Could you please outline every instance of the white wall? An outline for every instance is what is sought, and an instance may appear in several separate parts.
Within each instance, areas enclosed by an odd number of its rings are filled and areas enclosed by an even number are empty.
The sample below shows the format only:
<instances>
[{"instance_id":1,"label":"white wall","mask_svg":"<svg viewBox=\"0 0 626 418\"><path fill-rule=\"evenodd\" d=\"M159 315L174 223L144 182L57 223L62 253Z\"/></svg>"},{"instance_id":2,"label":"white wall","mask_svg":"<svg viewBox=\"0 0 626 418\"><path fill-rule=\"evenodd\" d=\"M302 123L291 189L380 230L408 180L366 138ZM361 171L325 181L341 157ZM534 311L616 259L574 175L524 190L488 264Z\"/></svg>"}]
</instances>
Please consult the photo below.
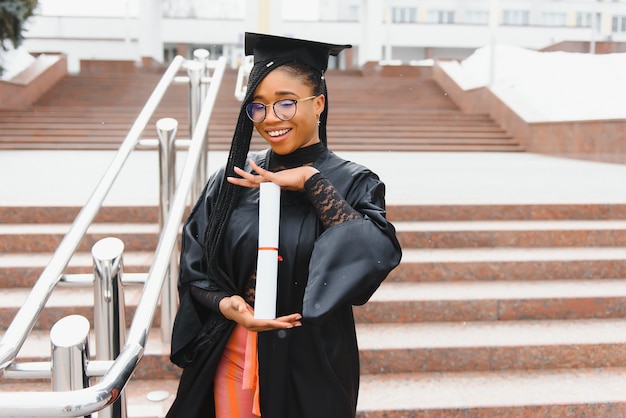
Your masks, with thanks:
<instances>
[{"instance_id":1,"label":"white wall","mask_svg":"<svg viewBox=\"0 0 626 418\"><path fill-rule=\"evenodd\" d=\"M154 41L164 44L222 45L231 55L230 59L235 63L241 53L244 31L259 31L259 27L268 23L272 34L320 40L326 42L352 44L357 63L384 58L405 60L409 56L423 54L427 49L436 54L464 54L490 43L490 31L487 25L449 24L429 24L424 21L430 10L455 10L460 20L464 10L489 10L490 0L320 0L163 0L162 11L173 14L192 14L196 17L163 17L160 22L160 40L155 41L149 29L156 29L139 21L142 1L157 4L159 0L108 0L104 3L80 0L40 0L40 14L29 21L24 47L30 52L65 52L73 69L80 59L127 59L140 61L142 55L151 54L158 60L158 53L154 51ZM535 20L544 11L563 11L571 15L578 10L596 10L603 13L603 33L595 36L596 42L610 36L613 40L626 41L626 33L606 34L607 21L609 28L612 14L626 15L626 2L602 2L574 0L550 1L528 0L500 0L500 9L528 9ZM534 49L544 47L560 41L588 41L593 38L590 28L534 26L500 26L497 31L497 42ZM384 9L391 7L417 7L419 22L383 24ZM349 16L354 7L360 7L360 21L350 21ZM153 42L149 48L140 41L147 37ZM268 10L260 10L265 4Z\"/></svg>"}]
</instances>

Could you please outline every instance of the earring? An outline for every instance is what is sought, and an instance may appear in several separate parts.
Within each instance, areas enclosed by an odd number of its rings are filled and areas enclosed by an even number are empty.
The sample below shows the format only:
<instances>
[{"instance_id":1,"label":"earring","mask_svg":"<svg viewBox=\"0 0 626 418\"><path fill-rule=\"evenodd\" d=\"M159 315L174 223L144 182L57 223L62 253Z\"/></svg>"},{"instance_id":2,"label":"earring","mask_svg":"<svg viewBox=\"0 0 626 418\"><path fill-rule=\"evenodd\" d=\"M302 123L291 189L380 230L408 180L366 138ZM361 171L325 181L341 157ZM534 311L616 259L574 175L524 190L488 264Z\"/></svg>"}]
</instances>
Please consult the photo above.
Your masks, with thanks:
<instances>
[{"instance_id":1,"label":"earring","mask_svg":"<svg viewBox=\"0 0 626 418\"><path fill-rule=\"evenodd\" d=\"M320 123L320 116L318 115L316 115L317 120L317 124L319 127Z\"/></svg>"}]
</instances>

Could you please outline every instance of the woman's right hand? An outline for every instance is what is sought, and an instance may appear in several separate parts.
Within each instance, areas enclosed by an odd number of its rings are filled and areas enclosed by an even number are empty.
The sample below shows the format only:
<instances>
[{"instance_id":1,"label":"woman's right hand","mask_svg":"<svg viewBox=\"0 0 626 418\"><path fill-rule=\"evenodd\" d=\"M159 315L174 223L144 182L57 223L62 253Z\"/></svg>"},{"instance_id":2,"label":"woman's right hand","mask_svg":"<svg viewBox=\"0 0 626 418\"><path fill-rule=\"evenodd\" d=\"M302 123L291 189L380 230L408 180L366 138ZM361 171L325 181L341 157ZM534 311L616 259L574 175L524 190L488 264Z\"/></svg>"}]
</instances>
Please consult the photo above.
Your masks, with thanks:
<instances>
[{"instance_id":1,"label":"woman's right hand","mask_svg":"<svg viewBox=\"0 0 626 418\"><path fill-rule=\"evenodd\" d=\"M258 319L254 318L254 309L240 296L235 295L221 299L219 305L220 312L228 319L235 321L240 325L251 331L258 332L279 329L286 329L296 327L302 325L301 321L302 315L297 313L284 316L272 320L264 319Z\"/></svg>"}]
</instances>

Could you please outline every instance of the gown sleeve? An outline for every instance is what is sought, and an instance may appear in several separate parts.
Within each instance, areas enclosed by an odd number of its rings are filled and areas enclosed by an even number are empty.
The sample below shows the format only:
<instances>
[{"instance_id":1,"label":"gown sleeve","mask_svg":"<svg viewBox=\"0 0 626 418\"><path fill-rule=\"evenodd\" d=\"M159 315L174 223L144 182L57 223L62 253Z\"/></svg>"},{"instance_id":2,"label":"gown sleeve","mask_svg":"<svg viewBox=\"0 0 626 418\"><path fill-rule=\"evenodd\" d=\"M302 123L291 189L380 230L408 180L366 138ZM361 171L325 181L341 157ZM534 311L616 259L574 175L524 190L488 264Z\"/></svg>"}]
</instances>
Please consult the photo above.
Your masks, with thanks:
<instances>
[{"instance_id":1,"label":"gown sleeve","mask_svg":"<svg viewBox=\"0 0 626 418\"><path fill-rule=\"evenodd\" d=\"M303 300L303 320L312 323L318 323L334 309L343 305L360 305L366 303L392 269L399 264L401 257L401 249L396 237L395 228L386 218L384 194L385 186L374 173L367 170L361 170L356 173L348 173L347 177L353 180L345 195L345 201L362 216L352 216L325 229L315 242L309 265L309 277Z\"/></svg>"}]
</instances>

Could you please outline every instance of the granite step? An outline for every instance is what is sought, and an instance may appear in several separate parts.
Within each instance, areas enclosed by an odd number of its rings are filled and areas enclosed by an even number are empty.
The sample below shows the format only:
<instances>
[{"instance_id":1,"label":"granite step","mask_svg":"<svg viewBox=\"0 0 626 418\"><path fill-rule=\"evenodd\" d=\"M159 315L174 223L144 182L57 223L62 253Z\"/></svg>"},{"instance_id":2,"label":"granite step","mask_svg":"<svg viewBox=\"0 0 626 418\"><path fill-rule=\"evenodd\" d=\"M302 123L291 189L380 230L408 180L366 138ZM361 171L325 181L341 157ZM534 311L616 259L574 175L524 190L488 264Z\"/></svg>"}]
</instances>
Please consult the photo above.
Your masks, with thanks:
<instances>
[{"instance_id":1,"label":"granite step","mask_svg":"<svg viewBox=\"0 0 626 418\"><path fill-rule=\"evenodd\" d=\"M393 282L419 281L484 281L499 280L503 281L516 280L563 280L621 278L626 277L626 247L594 247L506 248L423 249L404 249L401 264L391 272L387 280Z\"/></svg>"},{"instance_id":2,"label":"granite step","mask_svg":"<svg viewBox=\"0 0 626 418\"><path fill-rule=\"evenodd\" d=\"M355 320L359 323L393 323L485 321L564 319L626 318L626 279L614 279L592 280L577 280L493 281L421 282L384 282L365 305L355 307Z\"/></svg>"},{"instance_id":3,"label":"granite step","mask_svg":"<svg viewBox=\"0 0 626 418\"><path fill-rule=\"evenodd\" d=\"M355 320L359 323L398 323L464 321L486 321L560 319L623 318L626 314L626 279L606 279L600 280L503 281L481 282L434 282L383 283L366 305L355 307ZM66 287L61 285L56 287L35 325L35 329L49 329L56 321L69 314L80 314L93 321L93 289L89 287ZM5 329L29 295L31 288L12 288L5 286L0 297L0 329ZM132 320L141 292L140 285L130 284L124 287L127 325ZM154 320L154 326L158 326L161 320L158 314Z\"/></svg>"},{"instance_id":4,"label":"granite step","mask_svg":"<svg viewBox=\"0 0 626 418\"><path fill-rule=\"evenodd\" d=\"M458 205L439 204L405 205L391 205L387 207L388 218L395 223L402 222L449 221L453 222L466 221L512 221L517 220L550 221L563 220L567 221L582 220L626 220L626 204L585 203L571 204L504 204L500 203L486 204L469 204Z\"/></svg>"},{"instance_id":5,"label":"granite step","mask_svg":"<svg viewBox=\"0 0 626 418\"><path fill-rule=\"evenodd\" d=\"M47 264L51 261L53 253L0 253L0 286L3 288L11 288L22 287L31 288L36 282ZM124 264L124 272L131 273L146 273L149 269L155 253L148 251L125 251L123 256ZM77 252L70 260L64 274L89 273L93 273L93 259L91 253L87 252Z\"/></svg>"},{"instance_id":6,"label":"granite step","mask_svg":"<svg viewBox=\"0 0 626 418\"><path fill-rule=\"evenodd\" d=\"M503 221L580 221L584 220L595 221L599 220L618 221L626 220L626 204L465 204L461 205L431 204L412 205L392 204L387 206L387 216L394 224L430 222ZM82 208L73 206L0 206L0 224L19 224L40 223L45 224L72 223ZM158 208L154 206L104 206L96 216L95 223L158 223Z\"/></svg>"},{"instance_id":7,"label":"granite step","mask_svg":"<svg viewBox=\"0 0 626 418\"><path fill-rule=\"evenodd\" d=\"M72 224L77 217L82 207L72 206L0 206L0 225L7 224ZM157 206L103 206L99 211L94 220L95 224L102 223L157 223L159 218L159 210Z\"/></svg>"},{"instance_id":8,"label":"granite step","mask_svg":"<svg viewBox=\"0 0 626 418\"><path fill-rule=\"evenodd\" d=\"M614 247L626 245L626 220L587 220L569 221L559 220L557 221L450 221L398 222L394 223L398 233L398 238L403 248L482 248L505 247L593 247L597 246ZM70 228L69 224L20 223L22 224L0 224L0 251L5 253L22 252L47 252L54 251ZM159 228L157 224L141 223L109 223L94 223L88 230L86 235L79 247L79 251L88 251L98 240L108 236L116 236L124 241L126 249L130 251L156 249Z\"/></svg>"},{"instance_id":9,"label":"granite step","mask_svg":"<svg viewBox=\"0 0 626 418\"><path fill-rule=\"evenodd\" d=\"M361 324L357 326L362 373L442 372L547 369L599 367L626 367L626 319L589 319L578 320L438 322L401 324Z\"/></svg>"},{"instance_id":10,"label":"granite step","mask_svg":"<svg viewBox=\"0 0 626 418\"><path fill-rule=\"evenodd\" d=\"M34 253L55 251L70 228L72 224L0 224L0 253L16 253L27 252ZM104 238L113 236L123 240L126 251L144 251L155 250L158 242L159 226L155 224L141 223L97 223L90 226L79 246L78 251L89 252L95 243Z\"/></svg>"},{"instance_id":11,"label":"granite step","mask_svg":"<svg viewBox=\"0 0 626 418\"><path fill-rule=\"evenodd\" d=\"M401 264L388 275L387 282L425 282L480 281L575 280L596 279L613 279L626 277L626 247L562 247L558 248L482 248L456 249L404 249ZM52 257L52 253L2 253L0 257L0 283L5 287L31 287ZM126 272L146 272L151 263L153 252L126 251L124 255ZM92 271L92 258L90 253L82 252L76 254L68 266L66 273L88 273Z\"/></svg>"},{"instance_id":12,"label":"granite step","mask_svg":"<svg viewBox=\"0 0 626 418\"><path fill-rule=\"evenodd\" d=\"M584 417L621 418L626 415L626 396L622 388L626 385L626 369L619 368L569 370L435 373L416 373L408 374L362 375L357 408L357 418L497 418L546 417ZM174 400L178 384L178 379L140 379L132 378L126 389L128 418L162 418ZM10 382L0 384L3 391L48 391L50 383L40 382L18 383Z\"/></svg>"},{"instance_id":13,"label":"granite step","mask_svg":"<svg viewBox=\"0 0 626 418\"><path fill-rule=\"evenodd\" d=\"M403 248L482 248L505 247L584 247L607 246L611 247L626 246L626 220L536 220L528 221L517 220L513 221L442 221L398 222L394 223L398 234L398 238Z\"/></svg>"},{"instance_id":14,"label":"granite step","mask_svg":"<svg viewBox=\"0 0 626 418\"><path fill-rule=\"evenodd\" d=\"M626 380L626 368L591 368L571 370L517 370L494 372L422 373L378 375L362 375L359 394L358 418L492 418L551 417L585 417L620 418L626 416L626 395L623 390Z\"/></svg>"},{"instance_id":15,"label":"granite step","mask_svg":"<svg viewBox=\"0 0 626 418\"><path fill-rule=\"evenodd\" d=\"M144 354L133 375L133 379L159 379L163 378L176 379L180 377L180 369L169 361L170 346L162 340L160 329L152 327L149 331L145 350ZM16 358L15 363L26 362L45 362L51 359L50 330L43 330L35 329L30 333ZM90 358L96 358L97 352L97 346L92 324L92 328L89 338ZM0 379L0 389L4 383L14 383L19 382L19 379ZM41 381L46 379L28 379L28 381ZM0 333L0 340L4 335L4 328Z\"/></svg>"},{"instance_id":16,"label":"granite step","mask_svg":"<svg viewBox=\"0 0 626 418\"><path fill-rule=\"evenodd\" d=\"M442 372L574 369L583 368L626 367L626 319L594 319L590 320L492 321L397 324L356 324L362 374L380 374ZM151 329L144 356L134 376L141 379L174 378L181 372L169 360L169 345L161 341L159 329ZM34 330L20 351L17 361L46 361L50 356L49 330Z\"/></svg>"},{"instance_id":17,"label":"granite step","mask_svg":"<svg viewBox=\"0 0 626 418\"><path fill-rule=\"evenodd\" d=\"M94 293L93 286L88 287L65 286L59 285L53 291L38 319L33 329L48 330L59 320L68 315L77 314L86 317L93 326L94 310ZM0 298L0 329L6 330L13 319L30 294L31 288L4 288ZM124 286L125 324L129 327L133 317L142 292L142 286L135 284L128 284ZM157 313L153 321L153 326L158 327L160 323L160 309L157 305Z\"/></svg>"}]
</instances>

